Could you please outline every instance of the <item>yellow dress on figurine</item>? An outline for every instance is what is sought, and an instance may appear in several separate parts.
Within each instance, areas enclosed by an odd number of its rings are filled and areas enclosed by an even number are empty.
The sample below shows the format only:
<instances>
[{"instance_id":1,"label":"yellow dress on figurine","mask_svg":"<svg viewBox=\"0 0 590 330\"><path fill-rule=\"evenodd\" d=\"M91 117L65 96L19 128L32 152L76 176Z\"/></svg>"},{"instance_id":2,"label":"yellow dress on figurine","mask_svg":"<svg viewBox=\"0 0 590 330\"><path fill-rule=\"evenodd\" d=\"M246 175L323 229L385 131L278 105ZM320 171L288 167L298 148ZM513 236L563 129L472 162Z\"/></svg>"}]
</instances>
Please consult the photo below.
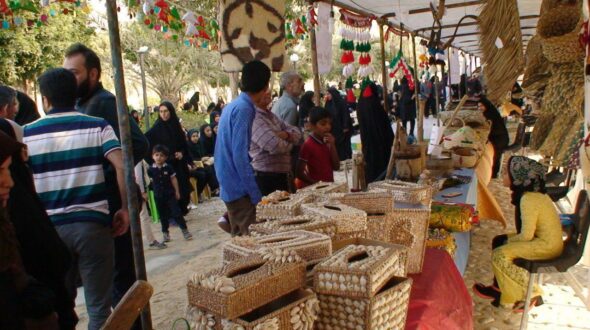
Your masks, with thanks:
<instances>
[{"instance_id":1,"label":"yellow dress on figurine","mask_svg":"<svg viewBox=\"0 0 590 330\"><path fill-rule=\"evenodd\" d=\"M522 225L521 233L517 235L509 235L508 243L495 249L492 254L492 261L493 271L498 282L501 293L500 303L504 305L512 304L525 298L529 278L529 274L526 270L515 265L512 260L519 258L534 260L552 259L560 255L563 249L562 230L558 215L551 199L545 194L534 192L526 192L520 202ZM540 296L542 292L540 288L535 285L532 297Z\"/></svg>"}]
</instances>

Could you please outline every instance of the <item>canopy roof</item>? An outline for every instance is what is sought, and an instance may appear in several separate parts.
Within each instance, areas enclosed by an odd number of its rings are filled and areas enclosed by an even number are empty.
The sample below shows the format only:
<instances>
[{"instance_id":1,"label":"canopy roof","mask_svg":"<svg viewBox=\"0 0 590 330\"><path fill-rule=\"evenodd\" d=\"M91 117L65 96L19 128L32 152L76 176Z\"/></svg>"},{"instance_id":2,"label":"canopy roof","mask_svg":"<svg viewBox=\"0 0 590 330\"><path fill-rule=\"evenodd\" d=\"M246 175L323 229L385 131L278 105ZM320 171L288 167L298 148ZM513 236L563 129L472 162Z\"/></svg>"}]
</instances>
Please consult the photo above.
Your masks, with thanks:
<instances>
[{"instance_id":1,"label":"canopy roof","mask_svg":"<svg viewBox=\"0 0 590 330\"><path fill-rule=\"evenodd\" d=\"M336 0L334 4L362 14L378 17L386 17L391 24L398 27L403 23L404 29L414 32L423 37L429 38L434 21L431 5L437 10L441 0ZM487 1L483 0L445 0L445 13L441 20L442 30L441 41L446 42L452 37L459 22L465 15L472 15L479 16L481 6ZM517 0L519 11L520 21L524 48L536 32L536 28L542 0ZM474 55L481 55L479 44L479 34L477 22L472 19L465 19L458 28L456 37L452 43L452 46Z\"/></svg>"}]
</instances>

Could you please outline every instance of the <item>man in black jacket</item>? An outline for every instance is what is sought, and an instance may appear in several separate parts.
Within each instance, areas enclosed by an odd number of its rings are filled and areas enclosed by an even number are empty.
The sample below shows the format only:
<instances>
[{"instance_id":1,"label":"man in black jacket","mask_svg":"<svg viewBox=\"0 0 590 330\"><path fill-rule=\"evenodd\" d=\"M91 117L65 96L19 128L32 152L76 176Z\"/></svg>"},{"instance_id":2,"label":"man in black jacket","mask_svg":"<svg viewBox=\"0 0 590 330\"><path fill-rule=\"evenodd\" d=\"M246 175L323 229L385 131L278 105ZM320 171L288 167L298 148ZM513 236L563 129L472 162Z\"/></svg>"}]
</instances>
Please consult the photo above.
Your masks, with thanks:
<instances>
[{"instance_id":1,"label":"man in black jacket","mask_svg":"<svg viewBox=\"0 0 590 330\"><path fill-rule=\"evenodd\" d=\"M71 46L66 52L63 67L71 71L76 77L78 85L78 93L79 99L76 107L78 111L88 115L103 118L112 126L117 136L121 141L117 113L116 100L113 94L104 89L100 81L101 75L101 65L100 60L95 52L84 45L78 43ZM126 292L136 280L130 231L123 235L115 238L115 265L113 301L113 307L117 304ZM130 124L134 161L135 165L144 158L149 149L149 143L134 120L129 120ZM115 170L111 167L107 167L105 174L109 206L111 217L121 206L120 196L118 191Z\"/></svg>"}]
</instances>

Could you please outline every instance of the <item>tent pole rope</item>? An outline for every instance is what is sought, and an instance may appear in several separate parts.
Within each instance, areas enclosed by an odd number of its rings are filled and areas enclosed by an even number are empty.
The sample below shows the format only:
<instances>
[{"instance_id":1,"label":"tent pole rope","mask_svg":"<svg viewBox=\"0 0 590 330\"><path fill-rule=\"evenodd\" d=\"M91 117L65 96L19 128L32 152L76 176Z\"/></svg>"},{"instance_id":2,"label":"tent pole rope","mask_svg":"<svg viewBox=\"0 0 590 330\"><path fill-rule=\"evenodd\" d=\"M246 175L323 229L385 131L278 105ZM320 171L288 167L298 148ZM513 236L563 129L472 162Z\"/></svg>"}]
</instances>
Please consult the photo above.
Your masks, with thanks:
<instances>
[{"instance_id":1,"label":"tent pole rope","mask_svg":"<svg viewBox=\"0 0 590 330\"><path fill-rule=\"evenodd\" d=\"M116 0L107 0L106 5L111 53L114 76L117 110L124 165L125 184L128 188L126 192L127 198L127 203L133 247L133 254L135 266L135 271L137 280L147 280L143 247L141 227L139 219L137 190L132 188L136 186L135 180L134 163L132 149L132 143L129 120L131 119L127 111L127 104L120 36ZM141 320L143 329L152 329L151 316L149 302L141 312Z\"/></svg>"},{"instance_id":2,"label":"tent pole rope","mask_svg":"<svg viewBox=\"0 0 590 330\"><path fill-rule=\"evenodd\" d=\"M412 43L412 53L414 69L415 91L415 97L416 107L418 110L418 127L417 131L418 137L418 142L424 142L424 109L420 106L419 95L419 91L420 81L418 75L417 57L416 50L416 36L413 32L410 36Z\"/></svg>"},{"instance_id":3,"label":"tent pole rope","mask_svg":"<svg viewBox=\"0 0 590 330\"><path fill-rule=\"evenodd\" d=\"M388 99L387 78L387 70L385 60L385 48L384 31L383 29L386 25L383 19L378 19L379 29L381 53L381 60L382 76L383 94L384 110L388 115L390 110L389 107Z\"/></svg>"}]
</instances>

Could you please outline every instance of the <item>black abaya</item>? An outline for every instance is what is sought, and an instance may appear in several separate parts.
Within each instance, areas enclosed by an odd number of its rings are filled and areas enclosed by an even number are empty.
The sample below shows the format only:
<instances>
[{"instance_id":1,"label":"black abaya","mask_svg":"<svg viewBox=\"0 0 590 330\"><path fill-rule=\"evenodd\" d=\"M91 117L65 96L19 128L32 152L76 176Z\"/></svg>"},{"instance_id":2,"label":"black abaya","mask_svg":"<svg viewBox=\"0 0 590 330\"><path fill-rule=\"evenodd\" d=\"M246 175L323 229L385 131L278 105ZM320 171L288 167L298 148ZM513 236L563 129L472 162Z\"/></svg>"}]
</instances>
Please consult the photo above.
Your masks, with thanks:
<instances>
[{"instance_id":1,"label":"black abaya","mask_svg":"<svg viewBox=\"0 0 590 330\"><path fill-rule=\"evenodd\" d=\"M346 103L336 88L332 87L328 90L332 98L326 104L326 108L332 116L332 134L335 138L338 155L340 160L350 159L351 150L346 140L350 138L349 129L351 121L350 114L347 108ZM347 132L343 132L346 128Z\"/></svg>"},{"instance_id":2,"label":"black abaya","mask_svg":"<svg viewBox=\"0 0 590 330\"><path fill-rule=\"evenodd\" d=\"M483 104L486 109L483 113L484 117L491 122L491 129L487 140L493 145L494 151L494 162L491 176L496 177L499 172L501 164L501 158L502 154L509 143L509 135L504 120L497 109L487 98L482 97L479 102Z\"/></svg>"},{"instance_id":3,"label":"black abaya","mask_svg":"<svg viewBox=\"0 0 590 330\"><path fill-rule=\"evenodd\" d=\"M187 213L187 207L190 201L190 195L192 188L189 179L188 161L190 160L186 138L179 121L172 103L166 102L161 104L165 106L170 110L170 120L164 121L160 118L156 121L153 127L145 134L152 147L159 144L167 147L170 153L167 161L175 170L181 197L178 204L183 212ZM182 159L176 159L175 155L176 151L182 153ZM150 165L153 163L150 152L150 157L146 159Z\"/></svg>"},{"instance_id":4,"label":"black abaya","mask_svg":"<svg viewBox=\"0 0 590 330\"><path fill-rule=\"evenodd\" d=\"M369 88L371 88L372 95L368 97L362 96L359 101L357 113L359 121L363 154L366 164L365 172L366 182L370 183L374 181L386 170L390 157L394 136L390 121L381 103L376 85L372 83Z\"/></svg>"}]
</instances>

